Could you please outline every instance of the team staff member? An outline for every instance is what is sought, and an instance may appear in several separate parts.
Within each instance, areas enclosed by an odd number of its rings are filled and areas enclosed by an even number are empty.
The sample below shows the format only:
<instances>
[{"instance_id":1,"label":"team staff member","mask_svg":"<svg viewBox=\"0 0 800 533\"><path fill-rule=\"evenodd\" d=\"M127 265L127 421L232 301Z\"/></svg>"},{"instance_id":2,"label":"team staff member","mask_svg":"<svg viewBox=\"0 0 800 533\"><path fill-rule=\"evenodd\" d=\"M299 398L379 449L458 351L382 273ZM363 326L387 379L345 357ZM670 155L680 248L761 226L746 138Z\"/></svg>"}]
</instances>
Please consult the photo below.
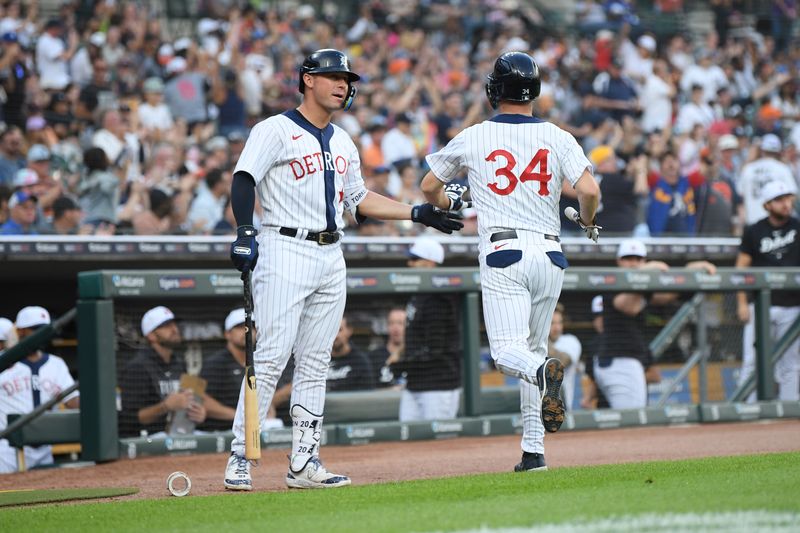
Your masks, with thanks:
<instances>
[{"instance_id":1,"label":"team staff member","mask_svg":"<svg viewBox=\"0 0 800 533\"><path fill-rule=\"evenodd\" d=\"M333 343L330 362L327 377L327 392L340 391L348 391L369 390L374 388L374 371L367 354L353 345L350 341L353 331L346 316L342 316L340 327Z\"/></svg>"},{"instance_id":2,"label":"team staff member","mask_svg":"<svg viewBox=\"0 0 800 533\"><path fill-rule=\"evenodd\" d=\"M744 229L736 262L736 268L763 267L800 267L800 221L791 215L797 195L795 189L782 181L771 181L762 190L763 206L767 213L766 217ZM796 339L775 365L774 376L778 385L779 399L783 401L797 401L800 397L800 339ZM800 299L796 292L772 291L771 296L770 317L772 342L782 337L800 314ZM755 349L754 304L748 301L746 292L738 292L737 297L737 314L740 320L746 324L743 336L743 359L740 380L744 381L755 369Z\"/></svg>"},{"instance_id":3,"label":"team staff member","mask_svg":"<svg viewBox=\"0 0 800 533\"><path fill-rule=\"evenodd\" d=\"M386 320L387 338L385 344L369 353L369 358L376 378L375 383L376 388L383 388L397 386L396 378L391 370L390 364L401 358L405 348L405 331L407 315L405 308L396 307L388 311Z\"/></svg>"},{"instance_id":4,"label":"team staff member","mask_svg":"<svg viewBox=\"0 0 800 533\"><path fill-rule=\"evenodd\" d=\"M603 294L602 306L604 334L599 354L594 359L594 379L598 388L607 399L610 407L616 409L641 408L647 405L647 383L660 381L652 362L652 355L644 335L645 325L645 310L650 306L666 305L675 301L680 296L676 293L619 292ZM619 268L667 271L670 266L660 261L646 261L647 251L644 243L635 239L628 239L621 242L616 253L616 263ZM717 269L705 260L687 263L686 268L701 269L713 274Z\"/></svg>"},{"instance_id":5,"label":"team staff member","mask_svg":"<svg viewBox=\"0 0 800 533\"><path fill-rule=\"evenodd\" d=\"M351 71L348 58L338 50L326 49L309 54L300 68L299 90L304 96L299 107L261 121L252 130L235 168L230 201L238 225L236 241L231 245L231 258L239 271L252 271L254 314L257 336L254 358L260 413L267 413L278 380L291 353L296 358L290 412L293 422L293 442L286 482L291 488L322 488L350 485L349 477L328 472L318 458L330 354L343 314L346 294L345 265L340 243L344 224L342 214L346 208L359 220L368 217L390 220L412 220L448 233L463 226L429 204L411 207L366 190L361 174L358 151L348 133L330 122L334 113L351 105L359 76ZM244 406L241 394L233 427L234 436L224 481L226 489L252 490L250 464L244 457ZM263 211L261 234L252 225L256 191Z\"/></svg>"},{"instance_id":6,"label":"team staff member","mask_svg":"<svg viewBox=\"0 0 800 533\"><path fill-rule=\"evenodd\" d=\"M426 156L431 170L423 179L422 188L427 200L443 208L452 208L459 199L449 197L444 187L466 169L472 200L477 213L480 248L479 258L484 314L492 357L498 370L522 380L523 458L516 470L545 469L543 428L550 432L557 431L564 419L564 406L559 394L565 368L557 359L547 357L547 342L551 320L560 292L567 262L561 250L559 204L562 185L565 180L576 190L582 220L589 224L585 230L588 237L596 242L599 228L593 224L598 203L599 188L591 173L591 165L573 136L552 124L532 116L533 100L539 95L541 83L538 66L528 54L510 51L498 57L485 87L490 104L500 112L491 119L463 130L439 152Z\"/></svg>"},{"instance_id":7,"label":"team staff member","mask_svg":"<svg viewBox=\"0 0 800 533\"><path fill-rule=\"evenodd\" d=\"M244 375L245 357L245 308L236 308L229 313L224 321L226 347L209 357L203 364L201 375L206 381L206 394L219 402L222 408L217 412L209 408L207 418L197 429L208 431L229 431L233 420ZM291 391L291 374L283 373L267 418L277 418L279 410L287 404Z\"/></svg>"},{"instance_id":8,"label":"team staff member","mask_svg":"<svg viewBox=\"0 0 800 533\"><path fill-rule=\"evenodd\" d=\"M458 341L461 337L458 322L459 316L453 296L437 293L414 295L406 306L405 349L402 357L391 366L392 373L398 375L405 373L406 385L401 394L399 417L400 422L424 420L449 419L455 418L458 411L462 384L461 375L462 350ZM431 237L418 237L408 251L410 257L407 264L410 268L433 268L442 263L445 256L444 247Z\"/></svg>"},{"instance_id":9,"label":"team staff member","mask_svg":"<svg viewBox=\"0 0 800 533\"><path fill-rule=\"evenodd\" d=\"M0 432L7 427L7 414L26 414L60 394L64 390L72 386L74 381L65 362L57 356L37 350L0 374ZM38 306L29 306L20 310L16 318L16 330L20 341L31 335L40 327L50 323L50 316L47 310ZM24 446L25 468L29 469L38 466L53 464L52 447L48 445L36 447ZM18 470L16 449L10 446L6 439L1 439L0 444L0 473L10 473ZM79 408L78 392L76 391L66 397L63 403L67 408ZM8 331L4 336L3 341L8 337Z\"/></svg>"}]
</instances>

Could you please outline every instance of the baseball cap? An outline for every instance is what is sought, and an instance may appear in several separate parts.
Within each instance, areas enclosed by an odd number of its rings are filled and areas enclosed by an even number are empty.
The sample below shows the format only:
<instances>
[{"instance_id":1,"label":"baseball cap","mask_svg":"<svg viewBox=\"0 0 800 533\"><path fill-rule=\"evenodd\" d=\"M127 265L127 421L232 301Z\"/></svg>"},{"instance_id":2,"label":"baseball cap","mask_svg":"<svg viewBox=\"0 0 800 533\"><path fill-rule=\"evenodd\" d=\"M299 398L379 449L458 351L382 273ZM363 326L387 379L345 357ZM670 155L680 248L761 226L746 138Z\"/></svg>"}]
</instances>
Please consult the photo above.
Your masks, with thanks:
<instances>
[{"instance_id":1,"label":"baseball cap","mask_svg":"<svg viewBox=\"0 0 800 533\"><path fill-rule=\"evenodd\" d=\"M416 239L408 251L408 256L412 258L425 259L440 264L444 261L444 256L445 254L443 246L437 241L429 237L421 237Z\"/></svg>"},{"instance_id":2,"label":"baseball cap","mask_svg":"<svg viewBox=\"0 0 800 533\"><path fill-rule=\"evenodd\" d=\"M647 257L647 250L644 243L635 239L627 239L622 241L619 245L616 255L617 258L631 256L635 256L645 258Z\"/></svg>"},{"instance_id":3,"label":"baseball cap","mask_svg":"<svg viewBox=\"0 0 800 533\"><path fill-rule=\"evenodd\" d=\"M34 185L39 182L38 176L34 170L26 168L24 168L17 171L14 177L12 184L13 188L24 187Z\"/></svg>"},{"instance_id":4,"label":"baseball cap","mask_svg":"<svg viewBox=\"0 0 800 533\"><path fill-rule=\"evenodd\" d=\"M796 189L783 181L777 180L767 183L760 194L762 203L766 203L782 196L788 195L797 194Z\"/></svg>"},{"instance_id":5,"label":"baseball cap","mask_svg":"<svg viewBox=\"0 0 800 533\"><path fill-rule=\"evenodd\" d=\"M147 311L143 316L141 322L141 327L143 335L147 335L159 327L171 321L175 321L175 317L171 310L163 306L158 306Z\"/></svg>"},{"instance_id":6,"label":"baseball cap","mask_svg":"<svg viewBox=\"0 0 800 533\"><path fill-rule=\"evenodd\" d=\"M648 35L643 35L638 38L637 44L651 52L656 50L656 41L652 36Z\"/></svg>"},{"instance_id":7,"label":"baseball cap","mask_svg":"<svg viewBox=\"0 0 800 533\"><path fill-rule=\"evenodd\" d=\"M227 139L222 136L215 136L210 139L206 142L204 147L207 152L213 152L219 150L226 150L229 144Z\"/></svg>"},{"instance_id":8,"label":"baseball cap","mask_svg":"<svg viewBox=\"0 0 800 533\"><path fill-rule=\"evenodd\" d=\"M106 41L106 37L105 33L101 32L95 32L90 36L89 40L90 44L91 44L97 47L101 47L105 45Z\"/></svg>"},{"instance_id":9,"label":"baseball cap","mask_svg":"<svg viewBox=\"0 0 800 533\"><path fill-rule=\"evenodd\" d=\"M227 134L227 139L229 143L245 142L245 135L241 131L235 130Z\"/></svg>"},{"instance_id":10,"label":"baseball cap","mask_svg":"<svg viewBox=\"0 0 800 533\"><path fill-rule=\"evenodd\" d=\"M8 203L8 208L12 209L16 207L20 204L27 202L29 200L36 202L38 202L38 198L34 195L23 191L16 191L10 196Z\"/></svg>"},{"instance_id":11,"label":"baseball cap","mask_svg":"<svg viewBox=\"0 0 800 533\"><path fill-rule=\"evenodd\" d=\"M731 134L727 134L720 137L718 144L719 150L738 149L739 147L739 142L736 136Z\"/></svg>"},{"instance_id":12,"label":"baseball cap","mask_svg":"<svg viewBox=\"0 0 800 533\"><path fill-rule=\"evenodd\" d=\"M226 318L224 323L225 331L230 331L235 327L241 325L245 323L245 312L244 308L238 308L231 311Z\"/></svg>"},{"instance_id":13,"label":"baseball cap","mask_svg":"<svg viewBox=\"0 0 800 533\"><path fill-rule=\"evenodd\" d=\"M18 36L16 32L12 31L8 31L2 34L2 41L8 43L14 43L18 42Z\"/></svg>"},{"instance_id":14,"label":"baseball cap","mask_svg":"<svg viewBox=\"0 0 800 533\"><path fill-rule=\"evenodd\" d=\"M50 323L50 315L48 311L42 307L38 306L27 306L19 311L16 318L16 328L30 328L48 324Z\"/></svg>"},{"instance_id":15,"label":"baseball cap","mask_svg":"<svg viewBox=\"0 0 800 533\"><path fill-rule=\"evenodd\" d=\"M8 341L9 339L10 333L14 326L13 322L6 318L0 316L0 341Z\"/></svg>"},{"instance_id":16,"label":"baseball cap","mask_svg":"<svg viewBox=\"0 0 800 533\"><path fill-rule=\"evenodd\" d=\"M180 57L173 57L168 63L166 67L166 73L170 74L182 72L187 68L187 62L184 58Z\"/></svg>"},{"instance_id":17,"label":"baseball cap","mask_svg":"<svg viewBox=\"0 0 800 533\"><path fill-rule=\"evenodd\" d=\"M766 134L762 139L760 145L761 150L768 152L780 152L782 148L782 143L780 139L777 135L771 134Z\"/></svg>"},{"instance_id":18,"label":"baseball cap","mask_svg":"<svg viewBox=\"0 0 800 533\"><path fill-rule=\"evenodd\" d=\"M146 79L143 85L143 91L146 93L162 93L164 90L164 83L160 78L156 77L151 77Z\"/></svg>"},{"instance_id":19,"label":"baseball cap","mask_svg":"<svg viewBox=\"0 0 800 533\"><path fill-rule=\"evenodd\" d=\"M158 56L167 57L172 57L174 54L174 49L170 43L164 43L159 47L158 52Z\"/></svg>"},{"instance_id":20,"label":"baseball cap","mask_svg":"<svg viewBox=\"0 0 800 533\"><path fill-rule=\"evenodd\" d=\"M594 314L598 314L603 312L603 300L602 295L596 295L591 302L591 312Z\"/></svg>"},{"instance_id":21,"label":"baseball cap","mask_svg":"<svg viewBox=\"0 0 800 533\"><path fill-rule=\"evenodd\" d=\"M589 159L593 165L597 166L615 154L613 148L607 145L600 145L591 150L589 154Z\"/></svg>"},{"instance_id":22,"label":"baseball cap","mask_svg":"<svg viewBox=\"0 0 800 533\"><path fill-rule=\"evenodd\" d=\"M41 144L34 144L28 151L27 156L27 160L33 162L42 161L51 159L51 153L49 149L45 146Z\"/></svg>"},{"instance_id":23,"label":"baseball cap","mask_svg":"<svg viewBox=\"0 0 800 533\"><path fill-rule=\"evenodd\" d=\"M380 165L374 169L374 173L377 174L389 173L391 170L388 166L384 165Z\"/></svg>"},{"instance_id":24,"label":"baseball cap","mask_svg":"<svg viewBox=\"0 0 800 533\"><path fill-rule=\"evenodd\" d=\"M176 52L187 50L191 46L192 42L188 37L184 37L179 39L174 42L173 47Z\"/></svg>"}]
</instances>

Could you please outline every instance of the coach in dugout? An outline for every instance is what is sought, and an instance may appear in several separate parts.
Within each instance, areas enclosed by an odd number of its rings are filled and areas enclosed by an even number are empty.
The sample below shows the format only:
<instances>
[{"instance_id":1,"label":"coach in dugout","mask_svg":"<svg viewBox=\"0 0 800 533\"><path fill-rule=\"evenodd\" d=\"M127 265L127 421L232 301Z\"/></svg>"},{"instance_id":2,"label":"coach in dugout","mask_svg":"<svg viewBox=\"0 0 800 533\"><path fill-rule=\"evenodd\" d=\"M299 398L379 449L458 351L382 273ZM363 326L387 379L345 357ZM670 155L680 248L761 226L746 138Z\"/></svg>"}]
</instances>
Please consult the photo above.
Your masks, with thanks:
<instances>
[{"instance_id":1,"label":"coach in dugout","mask_svg":"<svg viewBox=\"0 0 800 533\"><path fill-rule=\"evenodd\" d=\"M224 323L226 344L224 348L211 356L203 363L201 375L206 381L206 394L221 404L220 410L208 409L206 420L197 427L205 431L229 431L234 418L242 384L246 355L245 332L245 308L238 308L231 311L227 316ZM289 362L280 379L266 420L280 418L284 420L288 419L288 403L291 393L291 380L294 360L290 358ZM278 423L276 419L274 425L282 426L283 422Z\"/></svg>"}]
</instances>

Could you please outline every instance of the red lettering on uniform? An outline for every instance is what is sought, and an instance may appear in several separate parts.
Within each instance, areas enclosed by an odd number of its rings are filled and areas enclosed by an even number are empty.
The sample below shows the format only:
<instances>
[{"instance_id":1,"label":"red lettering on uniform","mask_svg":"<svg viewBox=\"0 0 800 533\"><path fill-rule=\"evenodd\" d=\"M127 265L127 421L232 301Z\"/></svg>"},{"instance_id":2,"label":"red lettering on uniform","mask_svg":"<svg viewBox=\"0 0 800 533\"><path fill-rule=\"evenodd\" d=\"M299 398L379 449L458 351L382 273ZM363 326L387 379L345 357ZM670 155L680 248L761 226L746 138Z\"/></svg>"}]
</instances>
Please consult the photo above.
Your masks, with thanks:
<instances>
[{"instance_id":1,"label":"red lettering on uniform","mask_svg":"<svg viewBox=\"0 0 800 533\"><path fill-rule=\"evenodd\" d=\"M8 396L9 396L13 395L14 391L14 387L12 383L8 382L4 382L2 385L3 389Z\"/></svg>"},{"instance_id":2,"label":"red lettering on uniform","mask_svg":"<svg viewBox=\"0 0 800 533\"><path fill-rule=\"evenodd\" d=\"M341 156L337 156L335 160L335 165L337 173L342 175L346 174L348 166L348 162L345 158Z\"/></svg>"},{"instance_id":3,"label":"red lettering on uniform","mask_svg":"<svg viewBox=\"0 0 800 533\"><path fill-rule=\"evenodd\" d=\"M488 188L499 195L508 195L514 190L519 182L534 181L538 181L540 183L538 193L541 197L549 195L549 190L547 184L553 176L548 173L548 160L549 150L545 149L539 149L520 176L518 177L514 174L513 170L516 165L516 160L510 152L501 149L492 151L484 160L494 162L499 157L503 157L506 161L505 165L495 171L495 176L507 178L508 183L505 187L501 187L496 183L492 183L488 184Z\"/></svg>"},{"instance_id":4,"label":"red lettering on uniform","mask_svg":"<svg viewBox=\"0 0 800 533\"><path fill-rule=\"evenodd\" d=\"M317 152L313 154L315 158L316 156L317 162L317 167L321 170L323 170L324 166L323 168L322 156L320 152Z\"/></svg>"},{"instance_id":5,"label":"red lettering on uniform","mask_svg":"<svg viewBox=\"0 0 800 533\"><path fill-rule=\"evenodd\" d=\"M339 193L339 202L341 203L343 200L344 195L344 191L342 190L340 190Z\"/></svg>"},{"instance_id":6,"label":"red lettering on uniform","mask_svg":"<svg viewBox=\"0 0 800 533\"><path fill-rule=\"evenodd\" d=\"M294 175L295 179L298 180L304 177L305 173L301 162L295 160L290 161L290 166Z\"/></svg>"},{"instance_id":7,"label":"red lettering on uniform","mask_svg":"<svg viewBox=\"0 0 800 533\"><path fill-rule=\"evenodd\" d=\"M307 173L310 174L316 172L317 168L314 167L313 160L313 155L306 155L304 156L303 157L303 161L306 167Z\"/></svg>"}]
</instances>

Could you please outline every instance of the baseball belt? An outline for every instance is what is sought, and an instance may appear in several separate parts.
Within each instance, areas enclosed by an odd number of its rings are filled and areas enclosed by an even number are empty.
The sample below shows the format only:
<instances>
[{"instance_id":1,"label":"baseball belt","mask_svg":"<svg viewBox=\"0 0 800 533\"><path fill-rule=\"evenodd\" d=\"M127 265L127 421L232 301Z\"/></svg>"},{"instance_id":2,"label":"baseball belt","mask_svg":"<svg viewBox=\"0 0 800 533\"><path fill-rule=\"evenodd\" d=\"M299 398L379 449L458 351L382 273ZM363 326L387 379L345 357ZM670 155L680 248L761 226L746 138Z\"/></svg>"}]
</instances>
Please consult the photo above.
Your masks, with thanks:
<instances>
[{"instance_id":1,"label":"baseball belt","mask_svg":"<svg viewBox=\"0 0 800 533\"><path fill-rule=\"evenodd\" d=\"M305 240L313 241L320 245L328 245L333 244L339 241L341 237L340 233L336 232L308 232L305 238ZM285 227L281 227L279 230L279 234L289 237L296 237L299 229Z\"/></svg>"},{"instance_id":2,"label":"baseball belt","mask_svg":"<svg viewBox=\"0 0 800 533\"><path fill-rule=\"evenodd\" d=\"M495 242L501 240L513 239L517 238L517 234L515 230L506 230L492 234L490 238L490 242ZM554 235L544 234L544 239L553 241L560 242L560 238Z\"/></svg>"}]
</instances>

